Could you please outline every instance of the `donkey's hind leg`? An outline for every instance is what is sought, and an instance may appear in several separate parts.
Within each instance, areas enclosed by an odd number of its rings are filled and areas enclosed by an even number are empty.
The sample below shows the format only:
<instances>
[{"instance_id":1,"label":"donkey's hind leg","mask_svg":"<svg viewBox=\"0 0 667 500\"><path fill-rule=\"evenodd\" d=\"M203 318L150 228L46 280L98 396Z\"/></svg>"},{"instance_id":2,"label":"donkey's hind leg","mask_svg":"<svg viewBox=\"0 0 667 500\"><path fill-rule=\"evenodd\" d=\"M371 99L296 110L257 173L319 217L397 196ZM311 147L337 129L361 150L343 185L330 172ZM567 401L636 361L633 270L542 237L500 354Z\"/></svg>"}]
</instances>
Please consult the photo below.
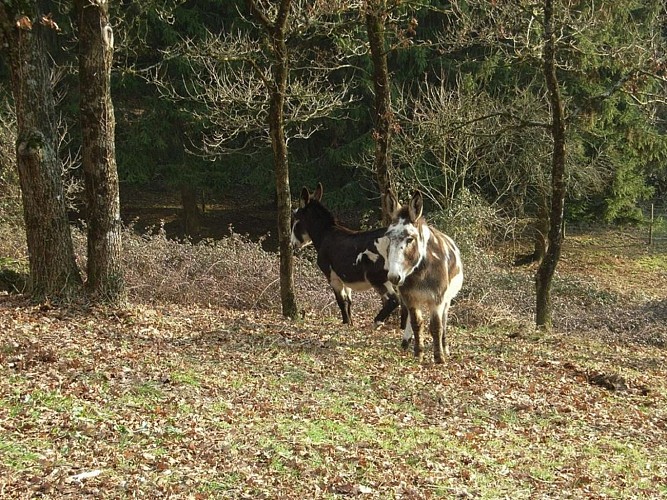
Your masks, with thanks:
<instances>
[{"instance_id":1,"label":"donkey's hind leg","mask_svg":"<svg viewBox=\"0 0 667 500\"><path fill-rule=\"evenodd\" d=\"M341 312L343 323L352 325L351 308L351 294L349 289L345 288L339 291L334 289L336 300Z\"/></svg>"},{"instance_id":2,"label":"donkey's hind leg","mask_svg":"<svg viewBox=\"0 0 667 500\"><path fill-rule=\"evenodd\" d=\"M446 330L447 313L449 306L448 302L439 305L432 311L429 328L432 335L434 355L434 361L436 364L440 364L444 363L444 354L449 355L449 349L447 345L445 328Z\"/></svg>"},{"instance_id":3,"label":"donkey's hind leg","mask_svg":"<svg viewBox=\"0 0 667 500\"><path fill-rule=\"evenodd\" d=\"M347 287L337 275L332 270L330 277L330 284L335 294L336 300L341 312L342 318L344 324L352 324L351 311L351 289Z\"/></svg>"}]
</instances>

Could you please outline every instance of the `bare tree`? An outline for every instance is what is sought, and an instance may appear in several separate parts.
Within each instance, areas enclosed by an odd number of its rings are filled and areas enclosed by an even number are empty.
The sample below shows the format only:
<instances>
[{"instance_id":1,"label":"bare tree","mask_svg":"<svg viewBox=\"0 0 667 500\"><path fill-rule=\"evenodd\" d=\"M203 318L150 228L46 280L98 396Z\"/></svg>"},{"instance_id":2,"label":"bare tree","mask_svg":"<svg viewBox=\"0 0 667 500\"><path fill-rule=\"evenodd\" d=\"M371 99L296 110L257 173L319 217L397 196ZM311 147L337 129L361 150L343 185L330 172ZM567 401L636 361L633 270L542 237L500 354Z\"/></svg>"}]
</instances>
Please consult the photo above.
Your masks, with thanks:
<instances>
[{"instance_id":1,"label":"bare tree","mask_svg":"<svg viewBox=\"0 0 667 500\"><path fill-rule=\"evenodd\" d=\"M567 126L578 129L586 116L592 117L600 103L617 93L628 93L635 102L656 100L655 94L636 93L637 75L644 75L663 65L656 61L660 35L656 30L639 31L632 23L624 22L614 37L597 34L608 34L611 19L615 14L632 16L632 10L620 2L610 6L606 4L543 1L538 3L512 2L489 2L471 0L464 3L452 2L451 14L458 29L444 35L440 43L444 50L477 49L490 50L516 65L522 65L533 78L531 82L524 81L520 93L529 92L543 100L541 108L548 110L548 115L533 116L511 110L501 113L508 122L520 127L536 127L547 131L551 148L549 164L542 177L546 182L533 188L542 199L537 199L536 258L542 257L536 276L536 326L550 328L552 323L551 285L561 251L563 214L568 185L581 185L582 177L577 178L567 166L575 152ZM587 97L563 95L559 78L570 78L570 88L581 76L581 69L576 62L583 60L623 61L615 71L602 71L599 86L606 88L598 94ZM604 172L588 177L593 181L590 185L597 189ZM656 1L645 10L650 15L651 9L661 10ZM603 154L595 167L606 167ZM615 20L614 28L618 30L620 22Z\"/></svg>"},{"instance_id":2,"label":"bare tree","mask_svg":"<svg viewBox=\"0 0 667 500\"><path fill-rule=\"evenodd\" d=\"M386 195L391 191L391 142L394 117L391 101L391 84L387 59L387 51L385 35L385 22L389 14L386 0L366 0L364 4L365 12L365 21L373 70L373 88L375 97L374 110L374 127L373 138L375 142L374 170L380 193L382 217L383 224L388 225L391 221L392 216L385 204Z\"/></svg>"},{"instance_id":3,"label":"bare tree","mask_svg":"<svg viewBox=\"0 0 667 500\"><path fill-rule=\"evenodd\" d=\"M544 0L544 47L542 52L544 76L548 92L551 114L551 126L550 130L553 141L553 147L551 165L551 204L549 212L549 227L546 253L538 268L536 275L536 323L537 327L552 328L552 314L551 287L555 271L561 254L563 237L562 226L566 191L565 178L565 166L566 144L564 107L558 79L556 72L556 39L554 15L554 0Z\"/></svg>"},{"instance_id":4,"label":"bare tree","mask_svg":"<svg viewBox=\"0 0 667 500\"><path fill-rule=\"evenodd\" d=\"M75 260L70 228L66 212L61 165L57 155L57 137L52 76L47 39L52 32L58 28L50 13L41 9L41 2L35 2L29 10L20 9L23 3L0 3L0 32L8 53L17 123L16 155L22 194L30 270L30 290L33 300L68 300L80 292L81 278Z\"/></svg>"},{"instance_id":5,"label":"bare tree","mask_svg":"<svg viewBox=\"0 0 667 500\"><path fill-rule=\"evenodd\" d=\"M281 0L277 11L272 20L267 15L267 9L261 9L257 2L250 0L246 1L255 21L259 22L263 28L272 54L271 70L273 78L267 81L269 97L269 107L267 120L273 153L278 215L278 227L280 258L280 275L282 311L285 316L292 318L297 317L297 306L294 288L292 251L290 241L291 213L291 201L289 181L288 154L284 125L285 120L284 115L285 99L289 69L289 59L285 33L292 0Z\"/></svg>"},{"instance_id":6,"label":"bare tree","mask_svg":"<svg viewBox=\"0 0 667 500\"><path fill-rule=\"evenodd\" d=\"M108 3L88 0L75 0L79 40L80 121L83 135L82 148L82 160L84 175L87 215L87 288L92 297L106 302L119 303L124 299L124 283L121 256L122 251L119 186L115 155L114 111L110 91L110 78L113 55L114 39L109 19Z\"/></svg>"},{"instance_id":7,"label":"bare tree","mask_svg":"<svg viewBox=\"0 0 667 500\"><path fill-rule=\"evenodd\" d=\"M297 312L293 283L292 254L290 243L291 200L290 195L288 143L293 140L306 139L322 126L322 120L349 104L348 85L338 87L331 84L330 73L346 63L335 50L326 50L318 44L317 37L330 32L337 24L337 16L349 9L348 1L312 2L304 0L282 0L278 2L263 0L245 0L252 28L220 34L212 34L204 41L185 40L174 52L186 55L196 78L185 82L185 89L179 91L174 84L161 79L155 81L170 99L195 104L187 107L194 117L206 125L206 132L197 153L207 157L221 156L235 150L246 150L250 144L270 143L273 153L277 208L282 311L285 316L295 317Z\"/></svg>"}]
</instances>

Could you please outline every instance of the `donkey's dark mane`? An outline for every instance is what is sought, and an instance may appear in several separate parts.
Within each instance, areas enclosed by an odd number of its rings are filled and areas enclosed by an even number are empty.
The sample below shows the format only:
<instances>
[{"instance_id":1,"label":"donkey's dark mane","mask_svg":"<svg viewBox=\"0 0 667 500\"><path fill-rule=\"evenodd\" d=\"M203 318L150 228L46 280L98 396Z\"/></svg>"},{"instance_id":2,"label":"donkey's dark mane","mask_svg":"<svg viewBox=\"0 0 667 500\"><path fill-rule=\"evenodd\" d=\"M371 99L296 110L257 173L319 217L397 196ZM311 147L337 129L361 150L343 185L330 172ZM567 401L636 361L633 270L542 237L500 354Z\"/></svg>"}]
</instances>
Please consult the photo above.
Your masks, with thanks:
<instances>
[{"instance_id":1,"label":"donkey's dark mane","mask_svg":"<svg viewBox=\"0 0 667 500\"><path fill-rule=\"evenodd\" d=\"M324 221L327 226L334 226L339 224L335 216L325 207L319 201L315 200L310 200L309 204L317 213L318 217L319 217Z\"/></svg>"}]
</instances>

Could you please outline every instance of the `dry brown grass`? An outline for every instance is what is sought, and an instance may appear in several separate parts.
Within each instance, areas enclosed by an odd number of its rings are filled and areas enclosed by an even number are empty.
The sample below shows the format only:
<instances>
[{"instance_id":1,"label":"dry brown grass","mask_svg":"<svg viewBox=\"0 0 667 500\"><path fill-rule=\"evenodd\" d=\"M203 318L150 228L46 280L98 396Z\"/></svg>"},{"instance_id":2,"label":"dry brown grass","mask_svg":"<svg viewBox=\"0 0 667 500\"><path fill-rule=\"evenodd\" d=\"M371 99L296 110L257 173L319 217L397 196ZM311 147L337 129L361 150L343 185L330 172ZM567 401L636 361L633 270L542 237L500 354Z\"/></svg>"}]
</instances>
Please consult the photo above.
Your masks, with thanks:
<instances>
[{"instance_id":1,"label":"dry brown grass","mask_svg":"<svg viewBox=\"0 0 667 500\"><path fill-rule=\"evenodd\" d=\"M603 340L664 345L667 340L664 329L667 289L667 259L664 253L649 249L618 231L606 231L595 235L587 234L572 235L567 238L553 289L555 326L558 331L568 334L590 336ZM124 233L124 262L130 303L151 305L166 304L208 306L244 310L280 312L278 254L263 249L261 242L233 232L221 240L206 240L196 244L168 239L160 227L141 236L128 227ZM494 255L467 244L464 248L465 283L452 309L451 323L469 328L498 325L523 330L532 328L534 309L534 267L514 267L507 263L512 257L501 253ZM340 314L332 293L324 277L315 264L315 251L310 247L295 257L295 284L302 317L316 318L325 322L340 322ZM0 253L8 263L26 271L25 234L14 225L0 224ZM380 306L380 299L374 291L353 294L353 317L357 325L370 325ZM77 228L73 232L80 267L85 270L85 235ZM394 327L398 322L396 312L391 321ZM616 244L622 236L625 245Z\"/></svg>"}]
</instances>

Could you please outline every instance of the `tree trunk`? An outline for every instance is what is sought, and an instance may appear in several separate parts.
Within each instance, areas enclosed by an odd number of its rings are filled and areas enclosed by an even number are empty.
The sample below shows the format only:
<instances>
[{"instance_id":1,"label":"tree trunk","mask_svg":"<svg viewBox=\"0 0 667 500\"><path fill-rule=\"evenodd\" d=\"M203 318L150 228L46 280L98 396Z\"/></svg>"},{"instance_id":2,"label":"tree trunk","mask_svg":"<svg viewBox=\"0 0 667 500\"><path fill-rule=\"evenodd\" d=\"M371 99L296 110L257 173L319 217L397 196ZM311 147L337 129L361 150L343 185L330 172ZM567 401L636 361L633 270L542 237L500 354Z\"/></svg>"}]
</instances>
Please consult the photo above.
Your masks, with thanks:
<instances>
[{"instance_id":1,"label":"tree trunk","mask_svg":"<svg viewBox=\"0 0 667 500\"><path fill-rule=\"evenodd\" d=\"M17 120L17 140L16 145L17 163L22 194L30 271L29 290L33 300L70 300L80 293L81 278L76 264L63 191L62 169L57 152L55 111L46 38L51 27L38 21L44 13L40 12L17 12L7 5L0 4L0 28L8 45L9 61Z\"/></svg>"},{"instance_id":2,"label":"tree trunk","mask_svg":"<svg viewBox=\"0 0 667 500\"><path fill-rule=\"evenodd\" d=\"M198 237L201 229L200 220L199 208L197 204L197 191L190 183L182 183L180 187L181 197L181 201L183 209L184 225L184 231L186 236L191 236Z\"/></svg>"},{"instance_id":3,"label":"tree trunk","mask_svg":"<svg viewBox=\"0 0 667 500\"><path fill-rule=\"evenodd\" d=\"M545 28L545 46L543 52L543 68L550 101L552 118L551 129L553 140L550 222L548 236L548 248L536 274L536 325L540 328L550 329L552 325L552 312L551 289L552 281L561 252L562 244L562 225L565 196L566 192L565 179L565 133L564 110L558 80L556 74L555 54L556 50L556 40L554 30L554 21L553 0L545 0L544 18Z\"/></svg>"},{"instance_id":4,"label":"tree trunk","mask_svg":"<svg viewBox=\"0 0 667 500\"><path fill-rule=\"evenodd\" d=\"M534 231L534 243L533 262L541 262L546 254L548 246L549 218L549 197L546 193L538 201L539 204L536 218L533 229Z\"/></svg>"},{"instance_id":5,"label":"tree trunk","mask_svg":"<svg viewBox=\"0 0 667 500\"><path fill-rule=\"evenodd\" d=\"M121 257L122 253L119 187L115 155L115 117L110 91L110 79L113 51L113 32L109 22L108 3L104 1L76 0L75 5L78 24L79 38L80 121L83 136L82 155L87 211L88 242L87 251L87 289L93 299L113 303L120 303L124 298L125 289Z\"/></svg>"},{"instance_id":6,"label":"tree trunk","mask_svg":"<svg viewBox=\"0 0 667 500\"><path fill-rule=\"evenodd\" d=\"M391 221L391 216L385 204L386 195L391 187L390 175L391 169L391 155L390 150L393 119L393 112L391 108L391 91L385 44L384 21L383 17L386 13L385 0L367 0L365 17L367 32L370 48L373 67L373 85L375 98L373 138L375 142L375 148L374 169L381 197L382 221L387 226Z\"/></svg>"},{"instance_id":7,"label":"tree trunk","mask_svg":"<svg viewBox=\"0 0 667 500\"><path fill-rule=\"evenodd\" d=\"M285 38L285 28L292 0L281 0L275 22L271 23L259 9L253 0L247 0L248 6L253 14L265 28L270 39L274 58L272 67L273 81L269 82L270 102L268 124L274 158L278 223L278 233L280 260L280 283L282 314L287 317L296 318L298 313L294 286L293 265L293 256L290 239L291 225L291 198L289 182L288 153L284 127L284 109L288 72L288 53Z\"/></svg>"}]
</instances>

